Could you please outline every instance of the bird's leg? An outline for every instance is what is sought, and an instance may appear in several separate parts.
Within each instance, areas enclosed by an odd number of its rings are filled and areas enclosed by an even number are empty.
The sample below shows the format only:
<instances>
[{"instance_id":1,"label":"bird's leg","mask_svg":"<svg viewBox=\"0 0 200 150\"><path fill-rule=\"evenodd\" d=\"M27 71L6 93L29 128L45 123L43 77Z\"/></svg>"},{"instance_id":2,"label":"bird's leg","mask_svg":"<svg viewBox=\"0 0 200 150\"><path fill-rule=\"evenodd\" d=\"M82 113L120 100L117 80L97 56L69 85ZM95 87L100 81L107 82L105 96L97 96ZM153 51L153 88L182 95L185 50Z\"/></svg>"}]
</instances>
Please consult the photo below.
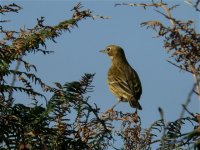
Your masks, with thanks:
<instances>
[{"instance_id":1,"label":"bird's leg","mask_svg":"<svg viewBox=\"0 0 200 150\"><path fill-rule=\"evenodd\" d=\"M137 107L136 109L134 114L137 114Z\"/></svg>"},{"instance_id":2,"label":"bird's leg","mask_svg":"<svg viewBox=\"0 0 200 150\"><path fill-rule=\"evenodd\" d=\"M140 117L138 115L137 110L139 109L136 109L134 113L132 118L134 122L135 123L141 122L140 121Z\"/></svg>"},{"instance_id":3,"label":"bird's leg","mask_svg":"<svg viewBox=\"0 0 200 150\"><path fill-rule=\"evenodd\" d=\"M113 110L121 101L116 101L118 102L114 105L113 106L111 109Z\"/></svg>"},{"instance_id":4,"label":"bird's leg","mask_svg":"<svg viewBox=\"0 0 200 150\"><path fill-rule=\"evenodd\" d=\"M113 112L113 109L122 101L120 100L118 101L116 101L118 102L114 104L116 105L114 105L109 109L105 112Z\"/></svg>"}]
</instances>

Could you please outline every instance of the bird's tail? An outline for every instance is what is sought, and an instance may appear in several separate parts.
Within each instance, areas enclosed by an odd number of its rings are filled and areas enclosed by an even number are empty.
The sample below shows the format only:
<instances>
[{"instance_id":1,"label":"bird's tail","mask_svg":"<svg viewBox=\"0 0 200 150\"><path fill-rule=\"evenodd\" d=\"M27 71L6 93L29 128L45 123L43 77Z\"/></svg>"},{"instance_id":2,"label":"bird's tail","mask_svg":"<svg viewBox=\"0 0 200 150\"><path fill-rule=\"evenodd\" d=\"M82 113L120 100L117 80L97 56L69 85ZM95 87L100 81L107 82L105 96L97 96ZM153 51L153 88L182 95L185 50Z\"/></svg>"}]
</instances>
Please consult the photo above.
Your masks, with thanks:
<instances>
[{"instance_id":1,"label":"bird's tail","mask_svg":"<svg viewBox=\"0 0 200 150\"><path fill-rule=\"evenodd\" d=\"M142 108L138 101L138 100L135 99L135 98L131 98L133 99L129 100L129 103L131 107L136 108L140 110L142 110Z\"/></svg>"}]
</instances>

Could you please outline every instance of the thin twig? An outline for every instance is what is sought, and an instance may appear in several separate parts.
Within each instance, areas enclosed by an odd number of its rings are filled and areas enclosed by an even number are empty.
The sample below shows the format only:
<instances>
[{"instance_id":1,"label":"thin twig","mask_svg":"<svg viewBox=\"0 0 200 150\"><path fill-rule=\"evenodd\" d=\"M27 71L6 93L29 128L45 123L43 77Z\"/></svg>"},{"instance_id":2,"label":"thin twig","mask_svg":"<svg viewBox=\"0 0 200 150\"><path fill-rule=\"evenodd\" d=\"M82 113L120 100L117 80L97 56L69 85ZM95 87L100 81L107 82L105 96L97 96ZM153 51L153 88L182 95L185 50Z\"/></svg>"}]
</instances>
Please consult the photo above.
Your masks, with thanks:
<instances>
[{"instance_id":1,"label":"thin twig","mask_svg":"<svg viewBox=\"0 0 200 150\"><path fill-rule=\"evenodd\" d=\"M124 5L131 6L144 7L142 8L146 9L146 7L161 7L166 13L166 15L169 19L171 23L175 28L176 26L176 25L173 19L172 20L172 16L170 12L169 8L166 7L166 4L162 3L158 3L146 4L140 3L142 4L129 3L131 4L125 3L121 3L123 4L115 4L115 6Z\"/></svg>"},{"instance_id":2,"label":"thin twig","mask_svg":"<svg viewBox=\"0 0 200 150\"><path fill-rule=\"evenodd\" d=\"M186 107L183 105L182 104L183 107L187 112L188 113L193 117L195 118L195 115L188 110L187 107Z\"/></svg>"},{"instance_id":3,"label":"thin twig","mask_svg":"<svg viewBox=\"0 0 200 150\"><path fill-rule=\"evenodd\" d=\"M167 17L172 18L172 16L169 9L164 5L161 5L161 9L162 7L167 14ZM174 26L175 29L176 25L173 19L170 19L171 24Z\"/></svg>"},{"instance_id":4,"label":"thin twig","mask_svg":"<svg viewBox=\"0 0 200 150\"><path fill-rule=\"evenodd\" d=\"M184 68L174 63L169 60L166 61L173 65L181 69L182 70L192 73L191 71Z\"/></svg>"},{"instance_id":5,"label":"thin twig","mask_svg":"<svg viewBox=\"0 0 200 150\"><path fill-rule=\"evenodd\" d=\"M17 63L14 70L17 71L18 71L21 63L20 59L21 60L23 56L21 55L19 59L18 61L17 59ZM16 74L13 74L12 80L11 82L11 86L12 88L15 84L16 80ZM8 100L9 101L11 102L12 101L13 89L11 89L9 93Z\"/></svg>"},{"instance_id":6,"label":"thin twig","mask_svg":"<svg viewBox=\"0 0 200 150\"><path fill-rule=\"evenodd\" d=\"M195 83L189 93L187 98L185 104L183 104L184 107L183 108L180 115L180 118L183 118L184 116L184 114L186 110L185 107L186 109L191 101L191 98L193 93L196 86Z\"/></svg>"},{"instance_id":7,"label":"thin twig","mask_svg":"<svg viewBox=\"0 0 200 150\"><path fill-rule=\"evenodd\" d=\"M196 86L196 90L198 91L196 91L198 94L199 102L200 100L200 90L199 77L198 79L199 75L198 73L194 67L195 66L190 65L190 67L189 65L190 69L192 72L194 79L195 84Z\"/></svg>"},{"instance_id":8,"label":"thin twig","mask_svg":"<svg viewBox=\"0 0 200 150\"><path fill-rule=\"evenodd\" d=\"M162 144L161 149L164 150L165 146L165 139L166 129L166 125L164 117L164 113L163 109L159 107L158 110L160 114L161 118L161 119L163 122L164 127L163 130L163 134L161 138L161 146Z\"/></svg>"}]
</instances>

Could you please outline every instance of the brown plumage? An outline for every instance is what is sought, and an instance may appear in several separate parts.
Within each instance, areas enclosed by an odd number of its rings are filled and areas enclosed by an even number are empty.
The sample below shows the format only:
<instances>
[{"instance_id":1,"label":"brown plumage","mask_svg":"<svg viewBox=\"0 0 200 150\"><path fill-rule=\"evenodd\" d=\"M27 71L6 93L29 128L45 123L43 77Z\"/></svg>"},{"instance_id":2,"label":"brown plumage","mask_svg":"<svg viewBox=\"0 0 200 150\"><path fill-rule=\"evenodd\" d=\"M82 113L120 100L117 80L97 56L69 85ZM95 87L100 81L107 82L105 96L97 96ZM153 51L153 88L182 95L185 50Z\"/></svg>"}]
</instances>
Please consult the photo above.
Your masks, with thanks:
<instances>
[{"instance_id":1,"label":"brown plumage","mask_svg":"<svg viewBox=\"0 0 200 150\"><path fill-rule=\"evenodd\" d=\"M126 59L125 54L122 48L118 46L114 45L110 45L105 48L107 49L100 51L106 53L107 53L109 57L110 57L112 61L111 66L108 72L107 79L108 85L111 91L119 100L119 101L123 101L127 102L128 101L131 107L136 108L141 110L142 108L138 101L139 101L140 97L142 93L142 88L140 80L138 75L136 71L131 67Z\"/></svg>"}]
</instances>

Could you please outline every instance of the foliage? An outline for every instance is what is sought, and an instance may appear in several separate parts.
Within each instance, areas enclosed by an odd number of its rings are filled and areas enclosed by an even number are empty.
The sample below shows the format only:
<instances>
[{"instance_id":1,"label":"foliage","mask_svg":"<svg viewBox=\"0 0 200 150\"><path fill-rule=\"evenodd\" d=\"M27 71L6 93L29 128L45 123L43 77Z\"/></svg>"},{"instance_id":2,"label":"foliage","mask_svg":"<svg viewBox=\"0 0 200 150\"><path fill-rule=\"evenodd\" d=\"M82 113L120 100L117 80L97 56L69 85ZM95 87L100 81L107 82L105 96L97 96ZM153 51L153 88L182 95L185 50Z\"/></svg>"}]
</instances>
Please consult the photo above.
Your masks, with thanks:
<instances>
[{"instance_id":1,"label":"foliage","mask_svg":"<svg viewBox=\"0 0 200 150\"><path fill-rule=\"evenodd\" d=\"M118 111L108 111L101 113L99 107L89 101L88 93L93 91L92 82L95 74L85 74L79 81L67 82L63 85L59 83L55 83L55 87L50 87L45 83L36 75L37 69L34 65L22 59L30 53L36 53L41 52L45 55L53 52L45 50L47 38L55 43L55 38L61 35L63 31L74 29L74 27L78 27L78 22L86 18L101 18L106 19L109 17L97 16L93 16L91 10L83 10L80 3L74 6L71 18L53 26L48 26L44 25L44 16L37 20L37 25L31 29L20 29L20 31L7 31L0 25L1 34L5 36L0 42L0 149L56 149L81 150L85 149L90 150L109 149L109 148L129 150L142 149L153 149L157 146L157 149L198 149L200 146L200 115L192 113L186 108L193 94L200 95L199 77L200 73L199 63L200 59L200 46L199 42L200 36L192 26L193 21L183 22L172 17L171 12L177 5L170 7L161 0L158 4L153 1L149 4L129 4L125 3L116 5L124 5L144 7L145 9L149 7L155 7L157 12L161 14L170 21L172 26L165 26L159 21L148 21L141 24L143 26L154 29L158 33L158 37L164 37L164 48L170 53L171 59L169 62L177 67L193 74L194 76L194 86L189 94L180 117L171 122L166 122L164 112L160 107L159 111L161 118L153 123L149 128L145 129L141 128L142 121L137 112L133 113L129 113ZM26 94L32 98L33 102L31 106L26 106L22 103L16 104L13 92L21 92ZM18 13L22 8L14 3L9 5L0 7L0 13L2 14L14 12ZM115 141L116 137L120 137L124 144L119 148L115 148ZM44 96L47 91L52 92L52 96L49 100ZM46 101L46 105L39 105L38 101L40 101L42 96ZM39 85L43 91L43 93L34 90L34 86ZM115 121L122 125L119 131L114 125ZM186 125L191 127L189 132L185 133L184 128ZM198 12L198 0L194 6ZM165 13L158 11L159 7L163 8ZM21 63L24 71L18 70ZM12 69L12 64L16 64L16 68ZM11 84L8 83L8 78L12 79ZM189 114L187 117L183 117L185 112ZM3 24L9 20L1 20Z\"/></svg>"},{"instance_id":2,"label":"foliage","mask_svg":"<svg viewBox=\"0 0 200 150\"><path fill-rule=\"evenodd\" d=\"M17 90L25 92L29 95L36 96L44 96L39 93L33 90L31 84L29 80L32 80L32 82L37 83L46 91L52 91L52 89L44 83L43 84L42 80L33 74L27 73L34 69L36 72L36 68L37 67L22 59L24 55L25 57L29 53L41 52L45 54L51 53L51 51L47 51L40 48L41 46L46 48L45 42L46 38L55 42L55 38L61 35L62 31L69 30L75 26L77 26L78 21L87 17L91 17L91 13L90 10L86 10L80 11L79 10L81 6L78 3L73 9L73 15L71 19L60 22L58 25L52 26L46 26L43 24L44 20L44 16L37 20L37 25L32 29L20 29L20 32L12 31L5 31L1 25L1 33L4 33L4 38L1 42L0 61L0 80L1 78L0 85L1 85L0 92L3 96L3 99L6 100L6 93L8 93L9 97L7 100L11 101L12 97L12 90L18 91ZM13 70L9 70L10 66L16 60L18 64L22 62L27 72L17 71L17 69ZM15 4L13 4L6 7L6 6L1 7L1 12L8 12L14 10L13 12L17 12L21 8ZM10 75L14 75L13 82L11 85L7 85L5 80L5 76L9 76ZM17 87L13 85L15 81L16 77L18 77L25 87ZM8 45L9 41L13 43Z\"/></svg>"},{"instance_id":3,"label":"foliage","mask_svg":"<svg viewBox=\"0 0 200 150\"><path fill-rule=\"evenodd\" d=\"M41 49L41 47L46 48L45 42L47 38L55 42L55 38L61 35L63 31L67 30L70 31L73 27L78 27L77 23L81 20L90 17L94 18L92 15L90 10L80 10L82 7L79 2L72 10L73 11L72 18L61 22L57 25L53 26L44 26L44 16L37 20L37 25L31 29L20 29L20 32L14 31L7 31L1 25L1 34L4 34L4 38L1 40L0 63L0 93L1 103L0 107L1 117L0 121L1 137L1 148L4 149L81 149L102 149L108 145L108 139L112 138L109 127L110 125L99 117L99 107L90 105L88 102L89 97L85 97L84 94L92 90L91 84L94 74L85 74L80 81L68 83L62 86L58 83L55 83L56 87L51 87L46 84L32 72L37 71L37 67L23 59L27 54L41 52L45 55L53 52ZM33 106L29 107L22 104L15 104L13 94L14 91L24 92L33 99ZM34 90L33 85L37 85L40 85L44 92L51 91L53 94L52 98L47 102L46 106L38 105L38 95L46 99L44 95ZM1 6L1 13L13 12L17 12L22 8L14 3L7 6ZM19 64L23 64L25 71L19 71ZM13 76L11 85L7 84L7 79ZM11 69L12 63L16 63L16 69ZM16 82L21 82L23 86L15 86ZM72 112L76 114L74 118L69 117ZM8 21L0 21L4 23Z\"/></svg>"},{"instance_id":4,"label":"foliage","mask_svg":"<svg viewBox=\"0 0 200 150\"><path fill-rule=\"evenodd\" d=\"M1 106L1 120L0 125L3 145L9 149L23 149L23 147L29 149L102 149L107 146L107 142L112 137L110 132L109 125L106 121L100 119L98 112L99 108L92 106L88 103L88 98L83 95L91 90L91 84L94 74L85 74L79 82L66 83L63 87L56 89L55 93L52 97L48 102L46 107L39 106L29 107L22 104L15 104L11 107ZM72 113L75 113L75 118L68 116Z\"/></svg>"}]
</instances>

